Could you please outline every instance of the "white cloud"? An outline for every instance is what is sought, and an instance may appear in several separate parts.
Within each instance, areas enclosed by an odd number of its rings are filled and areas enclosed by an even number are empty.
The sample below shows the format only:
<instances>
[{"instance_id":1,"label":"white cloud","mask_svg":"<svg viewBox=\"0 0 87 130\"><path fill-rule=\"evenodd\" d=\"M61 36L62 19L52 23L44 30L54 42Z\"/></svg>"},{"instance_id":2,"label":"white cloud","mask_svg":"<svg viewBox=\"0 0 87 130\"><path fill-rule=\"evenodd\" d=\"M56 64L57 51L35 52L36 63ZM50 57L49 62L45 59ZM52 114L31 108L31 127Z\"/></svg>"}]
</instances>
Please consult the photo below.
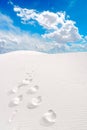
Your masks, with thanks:
<instances>
[{"instance_id":1,"label":"white cloud","mask_svg":"<svg viewBox=\"0 0 87 130\"><path fill-rule=\"evenodd\" d=\"M63 22L61 17L60 17L55 13L47 11L43 11L42 13L37 14L37 15L36 19L39 24L45 28L49 30L50 29L51 29L57 30L58 28L57 26L59 22L60 23L62 24Z\"/></svg>"},{"instance_id":2,"label":"white cloud","mask_svg":"<svg viewBox=\"0 0 87 130\"><path fill-rule=\"evenodd\" d=\"M65 43L71 42L75 42L79 40L81 40L82 36L79 33L78 29L75 25L75 22L69 19L69 15L68 17L65 12L60 12L54 13L49 11L37 12L34 10L33 9L31 10L25 8L21 8L17 6L14 6L14 10L17 14L17 16L19 16L21 18L22 22L27 23L25 22L29 23L29 21L37 21L39 24L40 25L47 30L45 34L43 34L44 39L45 38L48 38L58 43L67 44ZM48 30L48 34L47 32Z\"/></svg>"},{"instance_id":3,"label":"white cloud","mask_svg":"<svg viewBox=\"0 0 87 130\"><path fill-rule=\"evenodd\" d=\"M47 29L58 29L57 25L61 23L62 24L63 24L65 20L65 12L63 13L64 12L60 12L54 13L49 11L45 11L41 12L42 13L35 11L37 10L31 9L22 8L18 6L14 6L14 10L17 14L17 17L18 15L21 19L23 23L24 22L25 24L26 21L33 20L37 21L40 25Z\"/></svg>"},{"instance_id":4,"label":"white cloud","mask_svg":"<svg viewBox=\"0 0 87 130\"><path fill-rule=\"evenodd\" d=\"M7 30L12 31L16 33L16 31L19 32L21 30L19 28L14 26L13 24L13 20L8 16L1 13L0 14L0 30Z\"/></svg>"},{"instance_id":5,"label":"white cloud","mask_svg":"<svg viewBox=\"0 0 87 130\"><path fill-rule=\"evenodd\" d=\"M6 27L4 28L8 27L12 28L13 21L7 16L2 14L1 12L0 15L0 28L3 28ZM3 27L2 25L3 23Z\"/></svg>"},{"instance_id":6,"label":"white cloud","mask_svg":"<svg viewBox=\"0 0 87 130\"><path fill-rule=\"evenodd\" d=\"M42 39L38 36L33 36L24 32L22 32L18 33L18 34L14 32L15 33L6 31L0 31L0 53L1 53L17 50L30 50L39 51L46 52L48 51L53 47L51 46L55 46L55 44L53 45L53 43L50 44Z\"/></svg>"},{"instance_id":7,"label":"white cloud","mask_svg":"<svg viewBox=\"0 0 87 130\"><path fill-rule=\"evenodd\" d=\"M8 16L1 14L2 18L1 16L2 19L0 19L0 22L2 26L2 30L0 30L0 53L3 53L16 50L30 50L39 51L46 52L50 52L50 50L54 48L55 45L56 47L55 43L50 43L41 38L39 35L33 35L26 32L24 32L18 28L13 25L13 22ZM8 29L4 28L7 27L8 27Z\"/></svg>"},{"instance_id":8,"label":"white cloud","mask_svg":"<svg viewBox=\"0 0 87 130\"><path fill-rule=\"evenodd\" d=\"M75 42L81 39L82 38L80 34L78 32L78 28L74 26L73 22L69 20L68 19L61 29L58 30L51 33L45 34L42 36L45 38L50 38L56 41L57 42L62 43L60 44L65 44L69 42Z\"/></svg>"},{"instance_id":9,"label":"white cloud","mask_svg":"<svg viewBox=\"0 0 87 130\"><path fill-rule=\"evenodd\" d=\"M87 51L87 41L86 43L80 44L73 44L69 47L69 51L71 52L75 51L73 52L82 51Z\"/></svg>"},{"instance_id":10,"label":"white cloud","mask_svg":"<svg viewBox=\"0 0 87 130\"><path fill-rule=\"evenodd\" d=\"M26 23L27 20L30 20L33 19L31 20L35 19L36 13L36 11L32 9L30 10L29 10L25 8L23 9L17 6L14 6L14 11L17 12L17 16L21 17L22 22Z\"/></svg>"},{"instance_id":11,"label":"white cloud","mask_svg":"<svg viewBox=\"0 0 87 130\"><path fill-rule=\"evenodd\" d=\"M0 29L2 26L2 29L0 31L0 53L3 53L11 51L20 50L28 50L39 51L43 52L52 53L65 52L70 51L83 50L87 51L87 41L85 36L84 43L85 44L71 44L70 46L67 44L64 43L68 41L74 40L73 41L78 37L79 40L79 34L77 37L76 35L78 31L79 30L75 27L71 27L75 25L70 20L65 23L64 26L59 29L59 30L54 28L54 31L47 34L44 34L44 37L49 37L55 40L49 41L45 39L44 38L37 34L36 36L35 34L33 35L26 32L24 32L17 27L16 28L13 24L13 22L10 17L7 16L0 13L1 18L0 21L0 25L1 23ZM75 34L71 35L70 31L73 32L73 28ZM64 15L61 16L64 17ZM66 30L67 28L67 32ZM76 34L75 32L76 30ZM58 37L58 41L57 39ZM62 39L62 43L61 41ZM7 28L9 29L6 29ZM74 39L71 39L72 38ZM65 40L66 38L66 41ZM62 44L63 43L65 44Z\"/></svg>"}]
</instances>

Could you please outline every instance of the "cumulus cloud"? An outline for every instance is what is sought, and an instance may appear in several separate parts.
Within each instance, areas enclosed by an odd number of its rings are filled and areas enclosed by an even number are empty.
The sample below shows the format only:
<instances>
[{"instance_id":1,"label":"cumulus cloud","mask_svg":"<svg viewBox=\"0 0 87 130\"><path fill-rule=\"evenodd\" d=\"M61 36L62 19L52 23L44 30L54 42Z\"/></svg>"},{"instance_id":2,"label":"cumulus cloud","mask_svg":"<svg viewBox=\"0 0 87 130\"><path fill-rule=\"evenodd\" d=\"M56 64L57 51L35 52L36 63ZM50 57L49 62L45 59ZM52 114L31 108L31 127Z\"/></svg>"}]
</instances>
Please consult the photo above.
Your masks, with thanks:
<instances>
[{"instance_id":1,"label":"cumulus cloud","mask_svg":"<svg viewBox=\"0 0 87 130\"><path fill-rule=\"evenodd\" d=\"M19 34L14 33L10 32L1 32L0 30L0 53L4 53L12 51L21 50L30 50L43 52L50 53L55 53L68 51L68 47L67 45L63 45L53 42L48 42L44 40L38 36L37 38L37 36L33 36L26 33L22 32Z\"/></svg>"},{"instance_id":2,"label":"cumulus cloud","mask_svg":"<svg viewBox=\"0 0 87 130\"><path fill-rule=\"evenodd\" d=\"M29 23L27 21L31 20L35 20L36 21L42 26L48 30L52 29L57 30L58 29L58 25L60 24L63 25L65 21L65 12L60 12L54 13L49 11L37 12L36 10L32 9L30 9L22 8L18 6L14 6L14 10L17 14L17 16L18 16L21 18L22 22L26 23L25 22Z\"/></svg>"},{"instance_id":3,"label":"cumulus cloud","mask_svg":"<svg viewBox=\"0 0 87 130\"><path fill-rule=\"evenodd\" d=\"M67 20L64 25L62 29L62 26L58 31L58 27L57 30L55 27L57 27L56 24L56 22L53 17L53 20L50 22L53 22L53 26L51 27L53 30L53 32L49 32L48 34L44 34L45 39L38 34L36 35L30 34L21 30L20 28L14 26L13 22L11 18L1 13L0 14L1 17L0 22L0 53L3 53L11 51L22 50L30 50L43 52L52 53L64 52L77 51L87 51L87 37L85 37L83 41L85 43L81 44L82 43L78 44L72 43L69 45L67 43L65 44L65 42L70 41L74 41L78 37L79 40L79 33L77 37L76 34L78 31L78 27L77 29L72 22L72 21L68 20L70 21ZM74 26L74 31L73 36L72 38L71 32L73 32L73 27L71 26ZM50 27L47 27L50 25L48 21L48 25L46 27L49 31L50 29ZM55 40L47 40L46 37L54 39ZM60 16L64 19L65 18L63 14ZM51 18L50 16L49 20ZM67 28L67 33L66 31ZM2 26L2 30L1 28ZM59 38L58 36L59 34ZM62 42L61 40L62 38ZM63 42L64 44L62 44ZM44 26L45 28L45 25ZM76 33L75 32L76 30ZM68 36L69 35L71 36ZM63 37L60 37L61 36Z\"/></svg>"},{"instance_id":4,"label":"cumulus cloud","mask_svg":"<svg viewBox=\"0 0 87 130\"><path fill-rule=\"evenodd\" d=\"M17 12L17 16L21 17L22 23L26 23L28 20L29 22L30 23L29 19L30 21L32 18L32 22L35 18L36 14L36 10L32 9L29 10L25 8L24 9L20 8L22 7L14 6L14 11Z\"/></svg>"},{"instance_id":5,"label":"cumulus cloud","mask_svg":"<svg viewBox=\"0 0 87 130\"><path fill-rule=\"evenodd\" d=\"M17 16L19 16L21 18L22 22L26 23L26 21L29 25L29 21L36 21L40 24L39 25L46 29L46 33L42 35L44 37L42 38L47 38L52 40L58 43L62 43L65 44L69 42L75 42L79 40L81 40L82 36L79 34L79 30L78 29L75 25L75 22L69 19L69 15L68 17L65 12L56 12L56 13L48 11L38 12L37 11L32 9L32 10L24 8L21 8L17 6L14 6L14 10L17 14Z\"/></svg>"},{"instance_id":6,"label":"cumulus cloud","mask_svg":"<svg viewBox=\"0 0 87 130\"><path fill-rule=\"evenodd\" d=\"M19 31L21 32L16 33L12 31L7 31L8 30L4 31L0 31L0 53L4 53L12 51L21 50L30 50L44 52L50 52L50 49L54 47L56 45L52 43L50 44L41 38L39 37L41 36L35 36L34 34L34 36L25 32Z\"/></svg>"},{"instance_id":7,"label":"cumulus cloud","mask_svg":"<svg viewBox=\"0 0 87 130\"><path fill-rule=\"evenodd\" d=\"M57 49L61 47L57 47L60 45L55 44L57 43L51 42L51 43L45 40L38 35L33 35L26 32L24 32L18 28L13 25L13 21L7 16L2 14L0 15L3 16L1 20L0 18L0 22L2 26L2 27L6 29L4 29L0 30L0 53L3 53L11 51L22 50L31 50L35 51L46 52L51 53L51 51L52 49L54 53L55 49L58 51ZM6 27L8 27L8 29L5 28Z\"/></svg>"},{"instance_id":8,"label":"cumulus cloud","mask_svg":"<svg viewBox=\"0 0 87 130\"><path fill-rule=\"evenodd\" d=\"M42 35L44 38L49 38L50 40L50 38L56 41L57 42L62 43L60 44L65 44L71 42L75 42L81 39L82 38L80 34L78 32L78 28L74 26L73 22L69 20L66 21L66 22L60 30L54 31L53 32Z\"/></svg>"}]
</instances>

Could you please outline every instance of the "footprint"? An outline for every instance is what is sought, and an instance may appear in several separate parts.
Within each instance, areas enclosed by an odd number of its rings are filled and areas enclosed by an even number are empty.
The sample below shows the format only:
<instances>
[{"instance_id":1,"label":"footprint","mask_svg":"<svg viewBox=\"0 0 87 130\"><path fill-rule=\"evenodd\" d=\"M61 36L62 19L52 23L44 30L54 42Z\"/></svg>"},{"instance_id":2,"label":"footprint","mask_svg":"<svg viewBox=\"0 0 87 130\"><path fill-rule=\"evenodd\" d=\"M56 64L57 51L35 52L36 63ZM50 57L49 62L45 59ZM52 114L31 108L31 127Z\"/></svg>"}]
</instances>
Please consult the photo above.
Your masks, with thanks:
<instances>
[{"instance_id":1,"label":"footprint","mask_svg":"<svg viewBox=\"0 0 87 130\"><path fill-rule=\"evenodd\" d=\"M42 101L42 97L40 96L39 96L35 98L31 98L33 99L28 103L27 108L29 109L33 109L38 107Z\"/></svg>"},{"instance_id":2,"label":"footprint","mask_svg":"<svg viewBox=\"0 0 87 130\"><path fill-rule=\"evenodd\" d=\"M8 95L15 94L18 92L18 87L11 89L8 93Z\"/></svg>"},{"instance_id":3,"label":"footprint","mask_svg":"<svg viewBox=\"0 0 87 130\"><path fill-rule=\"evenodd\" d=\"M27 94L34 94L39 90L39 86L37 85L34 86L29 88L27 92Z\"/></svg>"},{"instance_id":4,"label":"footprint","mask_svg":"<svg viewBox=\"0 0 87 130\"><path fill-rule=\"evenodd\" d=\"M52 126L55 122L56 124L56 114L53 110L49 109L51 110L47 110L49 111L45 113L44 114L41 119L40 124L44 126Z\"/></svg>"},{"instance_id":5,"label":"footprint","mask_svg":"<svg viewBox=\"0 0 87 130\"><path fill-rule=\"evenodd\" d=\"M10 101L9 105L7 106L11 107L14 107L19 105L20 101L22 101L23 97L23 95L18 95L20 96L16 97Z\"/></svg>"},{"instance_id":6,"label":"footprint","mask_svg":"<svg viewBox=\"0 0 87 130\"><path fill-rule=\"evenodd\" d=\"M29 72L26 73L27 77L31 78L33 76L33 72L27 73Z\"/></svg>"},{"instance_id":7,"label":"footprint","mask_svg":"<svg viewBox=\"0 0 87 130\"><path fill-rule=\"evenodd\" d=\"M31 78L29 78L29 81L32 82L34 80Z\"/></svg>"},{"instance_id":8,"label":"footprint","mask_svg":"<svg viewBox=\"0 0 87 130\"><path fill-rule=\"evenodd\" d=\"M13 111L11 118L10 116L9 123L10 123L14 120L15 116L18 111L19 110L14 110L14 113Z\"/></svg>"},{"instance_id":9,"label":"footprint","mask_svg":"<svg viewBox=\"0 0 87 130\"><path fill-rule=\"evenodd\" d=\"M22 85L29 85L29 83L30 83L28 79L27 78L22 81Z\"/></svg>"}]
</instances>

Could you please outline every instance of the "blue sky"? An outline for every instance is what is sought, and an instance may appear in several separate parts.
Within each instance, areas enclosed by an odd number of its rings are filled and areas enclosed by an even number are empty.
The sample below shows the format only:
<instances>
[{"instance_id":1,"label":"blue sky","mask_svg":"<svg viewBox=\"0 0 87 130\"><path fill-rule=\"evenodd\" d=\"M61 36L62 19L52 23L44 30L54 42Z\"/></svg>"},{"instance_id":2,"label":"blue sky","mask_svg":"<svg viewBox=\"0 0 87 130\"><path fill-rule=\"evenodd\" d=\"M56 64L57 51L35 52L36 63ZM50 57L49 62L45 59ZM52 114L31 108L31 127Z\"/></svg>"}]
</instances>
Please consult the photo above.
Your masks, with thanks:
<instances>
[{"instance_id":1,"label":"blue sky","mask_svg":"<svg viewBox=\"0 0 87 130\"><path fill-rule=\"evenodd\" d=\"M18 0L20 1L14 0L4 0L0 1L0 53L2 53L17 50L32 50L45 52L50 53L64 52L83 51L87 51L87 12L87 1L85 0L34 0Z\"/></svg>"}]
</instances>

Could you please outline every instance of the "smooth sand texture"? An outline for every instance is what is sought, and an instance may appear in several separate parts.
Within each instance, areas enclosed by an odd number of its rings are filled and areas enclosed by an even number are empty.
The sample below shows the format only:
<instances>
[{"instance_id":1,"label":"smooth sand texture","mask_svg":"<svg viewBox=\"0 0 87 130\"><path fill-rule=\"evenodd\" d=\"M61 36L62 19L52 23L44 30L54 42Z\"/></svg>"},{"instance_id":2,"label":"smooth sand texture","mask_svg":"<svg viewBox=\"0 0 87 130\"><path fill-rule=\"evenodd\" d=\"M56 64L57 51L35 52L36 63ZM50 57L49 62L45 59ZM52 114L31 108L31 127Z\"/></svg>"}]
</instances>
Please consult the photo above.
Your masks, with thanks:
<instances>
[{"instance_id":1,"label":"smooth sand texture","mask_svg":"<svg viewBox=\"0 0 87 130\"><path fill-rule=\"evenodd\" d=\"M77 53L55 54L45 54L37 52L32 52L21 51L17 52L14 52L6 54L0 55L0 130L87 130L87 53ZM47 124L41 123L41 121L48 111L49 111L53 112L53 116L48 114L48 121L45 120ZM17 105L9 106L9 105L16 97L16 101L15 101ZM33 107L29 109L29 103L31 103L36 106ZM38 86L39 87L34 87L34 86ZM53 125L52 123L51 121L53 121Z\"/></svg>"}]
</instances>

